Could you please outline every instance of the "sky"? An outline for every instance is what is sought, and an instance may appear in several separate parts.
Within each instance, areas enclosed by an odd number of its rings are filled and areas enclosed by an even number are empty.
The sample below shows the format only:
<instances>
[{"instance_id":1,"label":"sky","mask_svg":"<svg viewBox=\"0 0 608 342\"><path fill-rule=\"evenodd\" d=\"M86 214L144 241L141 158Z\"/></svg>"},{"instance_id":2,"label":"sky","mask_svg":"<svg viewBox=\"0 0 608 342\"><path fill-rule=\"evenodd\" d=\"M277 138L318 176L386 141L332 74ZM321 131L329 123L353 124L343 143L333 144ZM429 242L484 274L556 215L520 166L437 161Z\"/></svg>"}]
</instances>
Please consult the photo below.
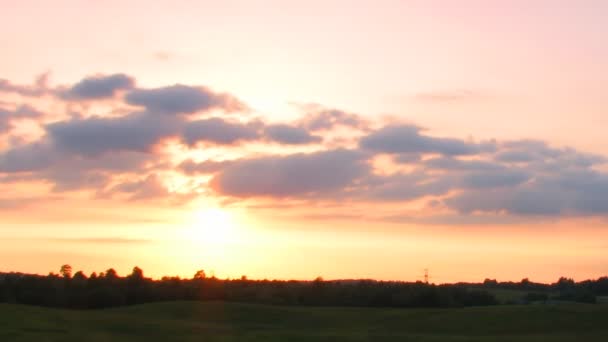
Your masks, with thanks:
<instances>
[{"instance_id":1,"label":"sky","mask_svg":"<svg viewBox=\"0 0 608 342\"><path fill-rule=\"evenodd\" d=\"M0 43L3 47L0 71L0 271L57 272L65 262L88 273L113 267L123 276L137 265L153 278L171 274L189 278L200 268L221 278L294 279L352 279L421 280L427 268L434 282L530 279L549 283L564 275L579 280L608 275L608 90L608 1L153 1L0 1Z\"/></svg>"}]
</instances>

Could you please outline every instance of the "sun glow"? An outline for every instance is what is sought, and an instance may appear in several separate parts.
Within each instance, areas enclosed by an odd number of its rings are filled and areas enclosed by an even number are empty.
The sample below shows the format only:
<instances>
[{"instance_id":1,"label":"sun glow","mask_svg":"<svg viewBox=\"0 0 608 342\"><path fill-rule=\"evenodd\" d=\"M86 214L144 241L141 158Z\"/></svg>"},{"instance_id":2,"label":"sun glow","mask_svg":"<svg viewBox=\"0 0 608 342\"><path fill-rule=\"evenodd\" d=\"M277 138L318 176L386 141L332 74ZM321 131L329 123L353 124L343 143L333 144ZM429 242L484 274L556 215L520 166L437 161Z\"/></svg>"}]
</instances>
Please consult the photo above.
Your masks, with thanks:
<instances>
[{"instance_id":1,"label":"sun glow","mask_svg":"<svg viewBox=\"0 0 608 342\"><path fill-rule=\"evenodd\" d=\"M207 208L194 213L190 224L185 231L185 238L194 242L211 245L226 244L234 241L237 236L237 225L235 219L231 213L225 210L218 208Z\"/></svg>"}]
</instances>

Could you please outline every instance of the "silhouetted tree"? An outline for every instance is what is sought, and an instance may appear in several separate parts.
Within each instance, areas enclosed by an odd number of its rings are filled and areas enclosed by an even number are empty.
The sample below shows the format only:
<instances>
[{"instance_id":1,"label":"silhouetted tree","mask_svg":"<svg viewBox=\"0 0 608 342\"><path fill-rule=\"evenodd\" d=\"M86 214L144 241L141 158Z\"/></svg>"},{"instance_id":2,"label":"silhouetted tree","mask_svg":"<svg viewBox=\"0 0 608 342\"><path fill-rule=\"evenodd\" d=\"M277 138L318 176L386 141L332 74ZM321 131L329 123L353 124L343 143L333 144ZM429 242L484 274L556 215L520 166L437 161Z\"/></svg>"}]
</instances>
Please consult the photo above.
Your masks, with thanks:
<instances>
[{"instance_id":1,"label":"silhouetted tree","mask_svg":"<svg viewBox=\"0 0 608 342\"><path fill-rule=\"evenodd\" d=\"M496 279L492 279L486 278L484 281L484 286L489 287L494 287L498 285L498 283Z\"/></svg>"},{"instance_id":2,"label":"silhouetted tree","mask_svg":"<svg viewBox=\"0 0 608 342\"><path fill-rule=\"evenodd\" d=\"M366 280L323 280L320 276L311 281L250 280L245 277L233 280L204 277L204 272L197 273L193 279L182 279L178 277L164 277L160 280L145 278L143 270L136 266L127 277L120 277L113 268L97 275L93 273L89 279L80 270L72 276L67 267L62 267L64 278L52 273L47 276L0 272L0 301L37 305L84 309L102 308L158 301L187 300L211 300L298 305L406 307L454 307L488 305L498 304L495 297L485 287L490 286L494 289L507 289L521 292L519 303L541 302L550 299L595 303L596 296L608 293L608 278L578 282L568 278L562 278L553 284L534 283L526 279L519 282L497 282L488 279L482 283L463 283L439 285L421 283Z\"/></svg>"},{"instance_id":3,"label":"silhouetted tree","mask_svg":"<svg viewBox=\"0 0 608 342\"><path fill-rule=\"evenodd\" d=\"M68 279L71 278L72 274L72 268L70 265L66 264L63 264L60 269L60 273L63 277Z\"/></svg>"},{"instance_id":4,"label":"silhouetted tree","mask_svg":"<svg viewBox=\"0 0 608 342\"><path fill-rule=\"evenodd\" d=\"M143 280L144 278L143 270L140 268L136 266L133 269L131 274L130 277L135 280Z\"/></svg>"},{"instance_id":5,"label":"silhouetted tree","mask_svg":"<svg viewBox=\"0 0 608 342\"><path fill-rule=\"evenodd\" d=\"M116 271L112 268L106 270L105 274L105 278L109 280L117 279L118 277L118 275Z\"/></svg>"},{"instance_id":6,"label":"silhouetted tree","mask_svg":"<svg viewBox=\"0 0 608 342\"><path fill-rule=\"evenodd\" d=\"M201 280L206 278L206 274L205 274L204 270L199 270L194 274L193 279L197 280Z\"/></svg>"},{"instance_id":7,"label":"silhouetted tree","mask_svg":"<svg viewBox=\"0 0 608 342\"><path fill-rule=\"evenodd\" d=\"M87 276L81 271L77 271L74 275L73 278L76 282L76 280L81 281L85 281L87 280Z\"/></svg>"},{"instance_id":8,"label":"silhouetted tree","mask_svg":"<svg viewBox=\"0 0 608 342\"><path fill-rule=\"evenodd\" d=\"M564 277L560 277L556 284L557 290L561 292L560 293L572 291L575 287L575 283L573 279Z\"/></svg>"}]
</instances>

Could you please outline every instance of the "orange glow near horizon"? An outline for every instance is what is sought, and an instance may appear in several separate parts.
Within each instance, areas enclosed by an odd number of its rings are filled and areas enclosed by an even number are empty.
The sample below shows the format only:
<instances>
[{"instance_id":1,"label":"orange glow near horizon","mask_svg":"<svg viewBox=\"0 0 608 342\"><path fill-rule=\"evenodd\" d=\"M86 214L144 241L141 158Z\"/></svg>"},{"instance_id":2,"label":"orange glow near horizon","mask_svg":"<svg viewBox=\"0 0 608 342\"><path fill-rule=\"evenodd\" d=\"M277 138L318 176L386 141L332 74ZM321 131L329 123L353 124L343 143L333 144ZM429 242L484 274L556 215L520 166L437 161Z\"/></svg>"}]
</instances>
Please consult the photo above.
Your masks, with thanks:
<instances>
[{"instance_id":1,"label":"orange glow near horizon","mask_svg":"<svg viewBox=\"0 0 608 342\"><path fill-rule=\"evenodd\" d=\"M241 1L121 1L87 2L64 0L43 3L25 0L3 6L0 41L5 47L0 68L0 249L1 271L47 273L66 263L88 273L114 267L122 276L138 265L151 277L173 276L190 277L200 268L219 277L262 279L367 278L416 281L428 267L434 282L482 281L486 278L554 282L562 275L580 280L608 275L608 206L602 204L608 196L608 98L605 91L608 83L607 2L584 6L538 2L512 1L497 5L478 0L448 1L307 1L296 4L269 0L262 5Z\"/></svg>"}]
</instances>

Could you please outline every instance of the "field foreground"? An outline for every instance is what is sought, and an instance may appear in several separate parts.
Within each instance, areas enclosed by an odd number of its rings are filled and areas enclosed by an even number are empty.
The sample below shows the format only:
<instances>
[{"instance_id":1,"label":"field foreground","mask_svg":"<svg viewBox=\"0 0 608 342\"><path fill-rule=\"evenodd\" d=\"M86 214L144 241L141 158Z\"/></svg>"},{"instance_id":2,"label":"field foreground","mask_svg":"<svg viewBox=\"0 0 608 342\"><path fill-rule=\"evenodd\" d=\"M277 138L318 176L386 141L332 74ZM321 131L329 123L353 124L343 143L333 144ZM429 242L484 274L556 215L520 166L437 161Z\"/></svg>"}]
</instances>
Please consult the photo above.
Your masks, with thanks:
<instances>
[{"instance_id":1,"label":"field foreground","mask_svg":"<svg viewBox=\"0 0 608 342\"><path fill-rule=\"evenodd\" d=\"M53 309L18 305L0 304L0 341L285 341L582 341L608 341L608 305L587 305L583 304L479 307L460 309L395 309L296 307L210 302L169 302L93 311L80 311Z\"/></svg>"}]
</instances>

